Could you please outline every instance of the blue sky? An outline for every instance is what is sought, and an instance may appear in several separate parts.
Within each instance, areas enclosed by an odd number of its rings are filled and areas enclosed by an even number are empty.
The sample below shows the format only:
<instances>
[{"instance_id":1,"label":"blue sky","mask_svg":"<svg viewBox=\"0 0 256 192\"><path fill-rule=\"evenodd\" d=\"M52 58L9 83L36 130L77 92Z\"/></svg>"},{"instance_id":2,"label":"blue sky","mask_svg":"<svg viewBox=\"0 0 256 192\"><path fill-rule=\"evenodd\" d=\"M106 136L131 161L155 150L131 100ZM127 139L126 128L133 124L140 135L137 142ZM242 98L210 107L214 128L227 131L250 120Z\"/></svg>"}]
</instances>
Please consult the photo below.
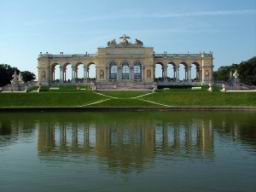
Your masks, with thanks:
<instances>
[{"instance_id":1,"label":"blue sky","mask_svg":"<svg viewBox=\"0 0 256 192\"><path fill-rule=\"evenodd\" d=\"M131 0L127 1L115 0L46 0L39 1L30 0L0 0L0 63L6 63L17 67L22 70L29 70L37 73L37 57L40 52L58 53L62 51L65 53L85 53L83 52L95 53L98 47L102 47L106 46L106 42L114 38L118 38L125 33L133 38L138 38L144 41L145 46L154 47L157 53L161 53L165 51L169 53L181 53L207 51L213 51L215 59L214 61L215 69L222 65L226 65L246 60L256 55L256 0L181 0L177 1L169 0Z\"/></svg>"}]
</instances>

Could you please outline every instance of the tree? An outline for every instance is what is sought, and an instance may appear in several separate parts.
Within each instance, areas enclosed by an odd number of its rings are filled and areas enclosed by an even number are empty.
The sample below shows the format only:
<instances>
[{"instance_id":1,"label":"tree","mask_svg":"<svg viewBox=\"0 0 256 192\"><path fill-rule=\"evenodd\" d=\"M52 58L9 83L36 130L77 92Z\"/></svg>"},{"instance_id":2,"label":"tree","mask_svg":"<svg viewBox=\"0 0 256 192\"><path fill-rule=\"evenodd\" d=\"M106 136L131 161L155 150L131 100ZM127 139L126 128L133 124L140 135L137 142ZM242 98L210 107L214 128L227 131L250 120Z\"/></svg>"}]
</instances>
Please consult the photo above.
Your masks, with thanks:
<instances>
[{"instance_id":1,"label":"tree","mask_svg":"<svg viewBox=\"0 0 256 192\"><path fill-rule=\"evenodd\" d=\"M0 86L6 86L4 85L9 84L15 71L18 73L21 72L15 67L11 67L10 65L6 64L0 64Z\"/></svg>"},{"instance_id":2,"label":"tree","mask_svg":"<svg viewBox=\"0 0 256 192\"><path fill-rule=\"evenodd\" d=\"M240 64L238 69L240 81L247 84L252 85L256 85L256 57L254 57L252 58L247 61L243 62Z\"/></svg>"},{"instance_id":3,"label":"tree","mask_svg":"<svg viewBox=\"0 0 256 192\"><path fill-rule=\"evenodd\" d=\"M35 78L35 74L31 72L27 71L20 72L22 73L23 80L24 82L28 82L34 80Z\"/></svg>"},{"instance_id":4,"label":"tree","mask_svg":"<svg viewBox=\"0 0 256 192\"><path fill-rule=\"evenodd\" d=\"M248 60L249 61L242 62L239 64L233 64L230 66L224 66L220 67L217 71L214 72L214 79L218 81L218 80L227 81L230 79L230 73L232 73L233 74L236 69L238 72L240 81L243 83L251 85L256 85L256 57L254 57Z\"/></svg>"}]
</instances>

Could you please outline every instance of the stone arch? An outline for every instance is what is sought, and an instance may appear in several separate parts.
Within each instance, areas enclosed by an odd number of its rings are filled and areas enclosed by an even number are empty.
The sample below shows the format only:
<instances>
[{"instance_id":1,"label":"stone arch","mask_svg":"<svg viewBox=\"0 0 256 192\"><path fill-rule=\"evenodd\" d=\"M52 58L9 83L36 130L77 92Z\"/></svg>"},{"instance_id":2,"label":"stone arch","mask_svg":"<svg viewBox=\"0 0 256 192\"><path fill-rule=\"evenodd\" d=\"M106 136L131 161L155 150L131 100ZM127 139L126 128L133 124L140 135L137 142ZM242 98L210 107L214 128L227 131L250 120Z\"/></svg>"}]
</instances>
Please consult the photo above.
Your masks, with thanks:
<instances>
[{"instance_id":1,"label":"stone arch","mask_svg":"<svg viewBox=\"0 0 256 192\"><path fill-rule=\"evenodd\" d=\"M187 81L188 79L188 64L185 62L180 62L178 65L177 71L178 70L177 80L183 81Z\"/></svg>"},{"instance_id":2,"label":"stone arch","mask_svg":"<svg viewBox=\"0 0 256 192\"><path fill-rule=\"evenodd\" d=\"M59 83L61 80L62 79L61 76L62 72L61 74L62 69L61 71L62 65L59 63L54 63L50 65L51 70L49 71L51 71L50 78L52 82Z\"/></svg>"},{"instance_id":3,"label":"stone arch","mask_svg":"<svg viewBox=\"0 0 256 192\"><path fill-rule=\"evenodd\" d=\"M96 63L94 62L89 62L87 65L88 72L88 76L87 76L89 80L96 80L97 76L97 70Z\"/></svg>"},{"instance_id":4,"label":"stone arch","mask_svg":"<svg viewBox=\"0 0 256 192\"><path fill-rule=\"evenodd\" d=\"M154 65L154 73L155 79L160 81L163 80L164 76L164 64L161 62L156 62Z\"/></svg>"},{"instance_id":5,"label":"stone arch","mask_svg":"<svg viewBox=\"0 0 256 192\"><path fill-rule=\"evenodd\" d=\"M139 61L135 61L133 65L133 70L134 80L141 80L142 78L142 63Z\"/></svg>"},{"instance_id":6,"label":"stone arch","mask_svg":"<svg viewBox=\"0 0 256 192\"><path fill-rule=\"evenodd\" d=\"M167 69L166 73L167 79L170 81L174 81L176 78L176 64L174 62L170 62L167 64L167 68L166 71Z\"/></svg>"},{"instance_id":7,"label":"stone arch","mask_svg":"<svg viewBox=\"0 0 256 192\"><path fill-rule=\"evenodd\" d=\"M116 62L115 61L111 61L113 62L110 62L109 67L109 79L112 80L117 80L118 67Z\"/></svg>"},{"instance_id":8,"label":"stone arch","mask_svg":"<svg viewBox=\"0 0 256 192\"><path fill-rule=\"evenodd\" d=\"M200 64L197 62L192 62L190 66L191 66L191 80L194 81L199 81L200 79Z\"/></svg>"},{"instance_id":9,"label":"stone arch","mask_svg":"<svg viewBox=\"0 0 256 192\"><path fill-rule=\"evenodd\" d=\"M79 62L75 64L75 74L76 82L80 82L80 83L84 81L85 79L85 75L86 71L85 69L86 65L84 64L85 63Z\"/></svg>"},{"instance_id":10,"label":"stone arch","mask_svg":"<svg viewBox=\"0 0 256 192\"><path fill-rule=\"evenodd\" d=\"M121 65L122 69L122 79L125 80L129 80L130 73L129 62L127 61L123 61Z\"/></svg>"},{"instance_id":11,"label":"stone arch","mask_svg":"<svg viewBox=\"0 0 256 192\"><path fill-rule=\"evenodd\" d=\"M63 81L66 83L71 83L74 78L75 78L74 75L74 65L73 67L72 63L68 62L69 63L65 63L63 66Z\"/></svg>"}]
</instances>

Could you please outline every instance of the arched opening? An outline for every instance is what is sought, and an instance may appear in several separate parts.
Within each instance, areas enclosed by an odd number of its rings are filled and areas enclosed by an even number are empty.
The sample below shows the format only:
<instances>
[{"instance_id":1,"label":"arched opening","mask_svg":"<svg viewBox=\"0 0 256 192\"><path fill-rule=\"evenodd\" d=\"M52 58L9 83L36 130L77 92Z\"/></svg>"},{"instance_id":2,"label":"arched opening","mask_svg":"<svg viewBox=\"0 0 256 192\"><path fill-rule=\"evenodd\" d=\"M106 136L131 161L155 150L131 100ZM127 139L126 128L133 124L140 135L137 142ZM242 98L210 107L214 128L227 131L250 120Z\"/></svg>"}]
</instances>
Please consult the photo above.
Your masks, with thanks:
<instances>
[{"instance_id":1,"label":"arched opening","mask_svg":"<svg viewBox=\"0 0 256 192\"><path fill-rule=\"evenodd\" d=\"M175 64L173 63L169 63L167 66L167 80L170 81L174 81L175 79Z\"/></svg>"},{"instance_id":2,"label":"arched opening","mask_svg":"<svg viewBox=\"0 0 256 192\"><path fill-rule=\"evenodd\" d=\"M130 71L129 67L129 63L128 62L124 62L122 65L122 79L125 80L129 80Z\"/></svg>"},{"instance_id":3,"label":"arched opening","mask_svg":"<svg viewBox=\"0 0 256 192\"><path fill-rule=\"evenodd\" d=\"M200 68L198 63L192 63L191 66L191 78L192 82L194 82L199 81L199 73L200 69L198 68Z\"/></svg>"},{"instance_id":4,"label":"arched opening","mask_svg":"<svg viewBox=\"0 0 256 192\"><path fill-rule=\"evenodd\" d=\"M60 81L61 76L60 75L60 71L61 65L57 63L56 63L52 65L52 72L51 76L52 82L54 82L59 83Z\"/></svg>"},{"instance_id":5,"label":"arched opening","mask_svg":"<svg viewBox=\"0 0 256 192\"><path fill-rule=\"evenodd\" d=\"M187 73L187 68L188 68L186 63L180 63L179 66L179 78L177 78L181 81L185 81L188 79L187 76L188 78Z\"/></svg>"},{"instance_id":6,"label":"arched opening","mask_svg":"<svg viewBox=\"0 0 256 192\"><path fill-rule=\"evenodd\" d=\"M84 64L80 63L76 65L76 82L78 82L82 83L84 79Z\"/></svg>"},{"instance_id":7,"label":"arched opening","mask_svg":"<svg viewBox=\"0 0 256 192\"><path fill-rule=\"evenodd\" d=\"M89 80L93 81L96 80L96 64L94 63L90 63L88 66L88 76Z\"/></svg>"},{"instance_id":8,"label":"arched opening","mask_svg":"<svg viewBox=\"0 0 256 192\"><path fill-rule=\"evenodd\" d=\"M158 81L163 81L163 72L164 68L163 70L163 64L161 63L156 63L155 66L155 80Z\"/></svg>"},{"instance_id":9,"label":"arched opening","mask_svg":"<svg viewBox=\"0 0 256 192\"><path fill-rule=\"evenodd\" d=\"M109 67L109 79L112 80L117 80L117 68L118 70L117 65L115 62L112 62Z\"/></svg>"},{"instance_id":10,"label":"arched opening","mask_svg":"<svg viewBox=\"0 0 256 192\"><path fill-rule=\"evenodd\" d=\"M63 68L64 78L64 82L66 83L70 83L72 80L72 64L68 63L66 64L65 64Z\"/></svg>"},{"instance_id":11,"label":"arched opening","mask_svg":"<svg viewBox=\"0 0 256 192\"><path fill-rule=\"evenodd\" d=\"M134 69L133 67L134 73L134 80L141 80L142 78L142 73L141 75L142 71L142 66L140 62L135 62L134 65Z\"/></svg>"}]
</instances>

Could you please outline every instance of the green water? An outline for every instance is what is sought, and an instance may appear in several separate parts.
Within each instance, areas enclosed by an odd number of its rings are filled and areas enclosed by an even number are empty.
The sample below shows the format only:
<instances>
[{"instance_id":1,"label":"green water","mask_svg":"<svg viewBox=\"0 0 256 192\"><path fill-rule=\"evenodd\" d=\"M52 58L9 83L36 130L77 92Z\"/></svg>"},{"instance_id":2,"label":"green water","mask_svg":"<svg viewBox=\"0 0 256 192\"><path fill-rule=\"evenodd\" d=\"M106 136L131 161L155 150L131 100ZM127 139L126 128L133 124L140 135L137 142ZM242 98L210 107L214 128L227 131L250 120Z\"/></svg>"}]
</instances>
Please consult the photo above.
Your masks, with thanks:
<instances>
[{"instance_id":1,"label":"green water","mask_svg":"<svg viewBox=\"0 0 256 192\"><path fill-rule=\"evenodd\" d=\"M171 113L32 113L22 114L18 113L0 114L0 192L24 192L58 191L62 192L75 191L117 192L130 191L145 191L149 192L172 191L218 192L223 191L227 192L256 191L256 113L224 112L175 112Z\"/></svg>"}]
</instances>

